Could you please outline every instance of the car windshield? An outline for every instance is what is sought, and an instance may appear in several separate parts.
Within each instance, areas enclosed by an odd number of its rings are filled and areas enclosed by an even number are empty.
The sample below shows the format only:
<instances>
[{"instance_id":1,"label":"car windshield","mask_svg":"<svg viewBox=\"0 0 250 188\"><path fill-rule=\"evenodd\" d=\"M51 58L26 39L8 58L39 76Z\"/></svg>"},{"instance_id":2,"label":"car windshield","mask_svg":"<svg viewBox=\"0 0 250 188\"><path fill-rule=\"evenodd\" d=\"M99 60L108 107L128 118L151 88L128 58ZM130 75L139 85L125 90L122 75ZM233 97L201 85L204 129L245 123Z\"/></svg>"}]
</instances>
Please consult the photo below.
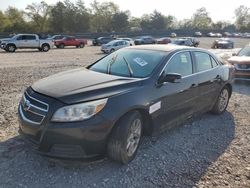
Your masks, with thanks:
<instances>
[{"instance_id":1,"label":"car windshield","mask_svg":"<svg viewBox=\"0 0 250 188\"><path fill-rule=\"evenodd\" d=\"M250 46L248 47L246 47L241 50L240 51L238 55L239 56L250 56Z\"/></svg>"},{"instance_id":2,"label":"car windshield","mask_svg":"<svg viewBox=\"0 0 250 188\"><path fill-rule=\"evenodd\" d=\"M166 52L149 50L133 49L124 49L117 51L105 57L89 67L89 69L98 72L114 75L127 77L142 78L148 77L167 54Z\"/></svg>"},{"instance_id":3,"label":"car windshield","mask_svg":"<svg viewBox=\"0 0 250 188\"><path fill-rule=\"evenodd\" d=\"M117 40L113 40L115 41L111 41L107 43L107 45L111 45L111 46L117 43L118 42L120 41Z\"/></svg>"}]
</instances>

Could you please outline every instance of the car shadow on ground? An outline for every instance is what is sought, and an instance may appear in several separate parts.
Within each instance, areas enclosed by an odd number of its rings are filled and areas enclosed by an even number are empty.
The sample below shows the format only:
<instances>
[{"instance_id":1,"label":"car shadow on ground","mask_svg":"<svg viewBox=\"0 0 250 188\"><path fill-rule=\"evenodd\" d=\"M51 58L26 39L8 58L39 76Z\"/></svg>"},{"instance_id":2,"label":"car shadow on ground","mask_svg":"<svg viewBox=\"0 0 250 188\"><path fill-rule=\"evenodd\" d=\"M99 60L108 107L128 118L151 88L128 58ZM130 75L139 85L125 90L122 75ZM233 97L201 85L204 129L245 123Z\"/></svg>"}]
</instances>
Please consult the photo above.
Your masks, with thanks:
<instances>
[{"instance_id":1,"label":"car shadow on ground","mask_svg":"<svg viewBox=\"0 0 250 188\"><path fill-rule=\"evenodd\" d=\"M33 50L18 50L14 52L9 52L3 51L5 50L0 51L0 53L10 54L21 53L35 53L33 52L38 53L36 52L43 53L48 53L46 52L42 52L36 49L31 49Z\"/></svg>"},{"instance_id":2,"label":"car shadow on ground","mask_svg":"<svg viewBox=\"0 0 250 188\"><path fill-rule=\"evenodd\" d=\"M222 116L216 116L208 113L159 135L157 139L149 137L144 137L136 158L129 165L121 165L106 158L102 158L88 161L84 160L73 161L71 160L62 160L45 157L37 154L29 148L27 146L20 136L15 137L0 143L0 176L1 186L6 187L79 187L84 185L84 187L193 187L198 183L211 165L215 161L222 155L229 146L234 137L235 131L235 124L233 116L230 112L225 112Z\"/></svg>"}]
</instances>

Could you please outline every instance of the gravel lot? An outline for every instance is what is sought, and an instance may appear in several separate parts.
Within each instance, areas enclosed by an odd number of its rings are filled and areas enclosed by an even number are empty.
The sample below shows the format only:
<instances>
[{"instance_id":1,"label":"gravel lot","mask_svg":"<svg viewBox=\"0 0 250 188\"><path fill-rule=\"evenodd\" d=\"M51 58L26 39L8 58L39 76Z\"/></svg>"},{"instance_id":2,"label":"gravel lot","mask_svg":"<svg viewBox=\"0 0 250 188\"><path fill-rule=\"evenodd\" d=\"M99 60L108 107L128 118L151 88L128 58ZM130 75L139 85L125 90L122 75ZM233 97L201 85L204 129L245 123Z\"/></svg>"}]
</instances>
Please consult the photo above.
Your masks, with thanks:
<instances>
[{"instance_id":1,"label":"gravel lot","mask_svg":"<svg viewBox=\"0 0 250 188\"><path fill-rule=\"evenodd\" d=\"M88 46L83 49L68 48L52 50L47 53L42 53L35 50L19 50L15 53L11 54L0 51L0 187L68 187L182 187L230 187L235 188L250 187L250 82L235 82L233 89L233 94L229 104L227 112L220 116L212 115L208 113L160 135L157 139L148 137L144 138L136 159L126 166L115 163L106 158L97 159L90 161L78 161L60 160L43 157L30 150L18 135L17 107L19 99L23 90L37 80L58 72L79 67L86 65L103 56L97 47ZM201 38L201 47L210 47L213 39ZM235 39L237 48L242 47L250 41L245 39ZM216 50L215 53L226 53L230 55L232 51L224 50Z\"/></svg>"}]
</instances>

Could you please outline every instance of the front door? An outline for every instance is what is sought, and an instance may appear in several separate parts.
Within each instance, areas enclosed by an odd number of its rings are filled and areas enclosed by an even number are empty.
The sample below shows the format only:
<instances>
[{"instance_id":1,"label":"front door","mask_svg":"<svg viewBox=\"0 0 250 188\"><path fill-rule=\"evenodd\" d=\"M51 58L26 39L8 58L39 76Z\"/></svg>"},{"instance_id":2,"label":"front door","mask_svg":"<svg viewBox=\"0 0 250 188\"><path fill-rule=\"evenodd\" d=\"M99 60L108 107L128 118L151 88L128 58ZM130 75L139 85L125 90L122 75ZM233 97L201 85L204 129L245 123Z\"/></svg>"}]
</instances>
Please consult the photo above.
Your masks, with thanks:
<instances>
[{"instance_id":1,"label":"front door","mask_svg":"<svg viewBox=\"0 0 250 188\"><path fill-rule=\"evenodd\" d=\"M156 89L155 95L158 97L158 101L154 103L160 105L160 109L157 113L153 114L153 117L156 121L158 125L160 125L161 129L166 129L174 125L179 124L189 117L195 112L198 98L198 75L193 74L193 64L190 52L186 51L184 52L180 52L174 55L167 64L162 74L177 73L182 75L181 79L175 83L169 83L167 82L162 85Z\"/></svg>"}]
</instances>

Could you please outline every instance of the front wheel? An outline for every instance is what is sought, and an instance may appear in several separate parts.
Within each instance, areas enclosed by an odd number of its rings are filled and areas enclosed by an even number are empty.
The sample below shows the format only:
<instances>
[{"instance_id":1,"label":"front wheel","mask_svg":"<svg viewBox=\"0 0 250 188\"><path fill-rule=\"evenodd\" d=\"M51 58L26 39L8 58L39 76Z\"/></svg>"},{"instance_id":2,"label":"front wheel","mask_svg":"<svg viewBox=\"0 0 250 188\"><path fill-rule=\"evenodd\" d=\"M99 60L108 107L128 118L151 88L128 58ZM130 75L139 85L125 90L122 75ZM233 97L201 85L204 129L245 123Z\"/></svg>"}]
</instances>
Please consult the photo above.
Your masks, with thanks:
<instances>
[{"instance_id":1,"label":"front wheel","mask_svg":"<svg viewBox=\"0 0 250 188\"><path fill-rule=\"evenodd\" d=\"M123 164L127 164L131 161L133 160L136 155L137 151L142 135L143 123L141 114L137 111L133 111L128 113L124 116L116 123L116 127L113 129L108 142L107 151L108 155L110 158Z\"/></svg>"},{"instance_id":2,"label":"front wheel","mask_svg":"<svg viewBox=\"0 0 250 188\"><path fill-rule=\"evenodd\" d=\"M110 53L112 53L116 50L112 48L110 51Z\"/></svg>"},{"instance_id":3,"label":"front wheel","mask_svg":"<svg viewBox=\"0 0 250 188\"><path fill-rule=\"evenodd\" d=\"M221 91L217 100L212 110L211 111L212 113L217 114L222 114L226 109L227 108L230 96L229 90L227 86L225 86Z\"/></svg>"},{"instance_id":4,"label":"front wheel","mask_svg":"<svg viewBox=\"0 0 250 188\"><path fill-rule=\"evenodd\" d=\"M15 52L16 48L16 46L12 44L10 44L6 46L6 50L9 52Z\"/></svg>"}]
</instances>

